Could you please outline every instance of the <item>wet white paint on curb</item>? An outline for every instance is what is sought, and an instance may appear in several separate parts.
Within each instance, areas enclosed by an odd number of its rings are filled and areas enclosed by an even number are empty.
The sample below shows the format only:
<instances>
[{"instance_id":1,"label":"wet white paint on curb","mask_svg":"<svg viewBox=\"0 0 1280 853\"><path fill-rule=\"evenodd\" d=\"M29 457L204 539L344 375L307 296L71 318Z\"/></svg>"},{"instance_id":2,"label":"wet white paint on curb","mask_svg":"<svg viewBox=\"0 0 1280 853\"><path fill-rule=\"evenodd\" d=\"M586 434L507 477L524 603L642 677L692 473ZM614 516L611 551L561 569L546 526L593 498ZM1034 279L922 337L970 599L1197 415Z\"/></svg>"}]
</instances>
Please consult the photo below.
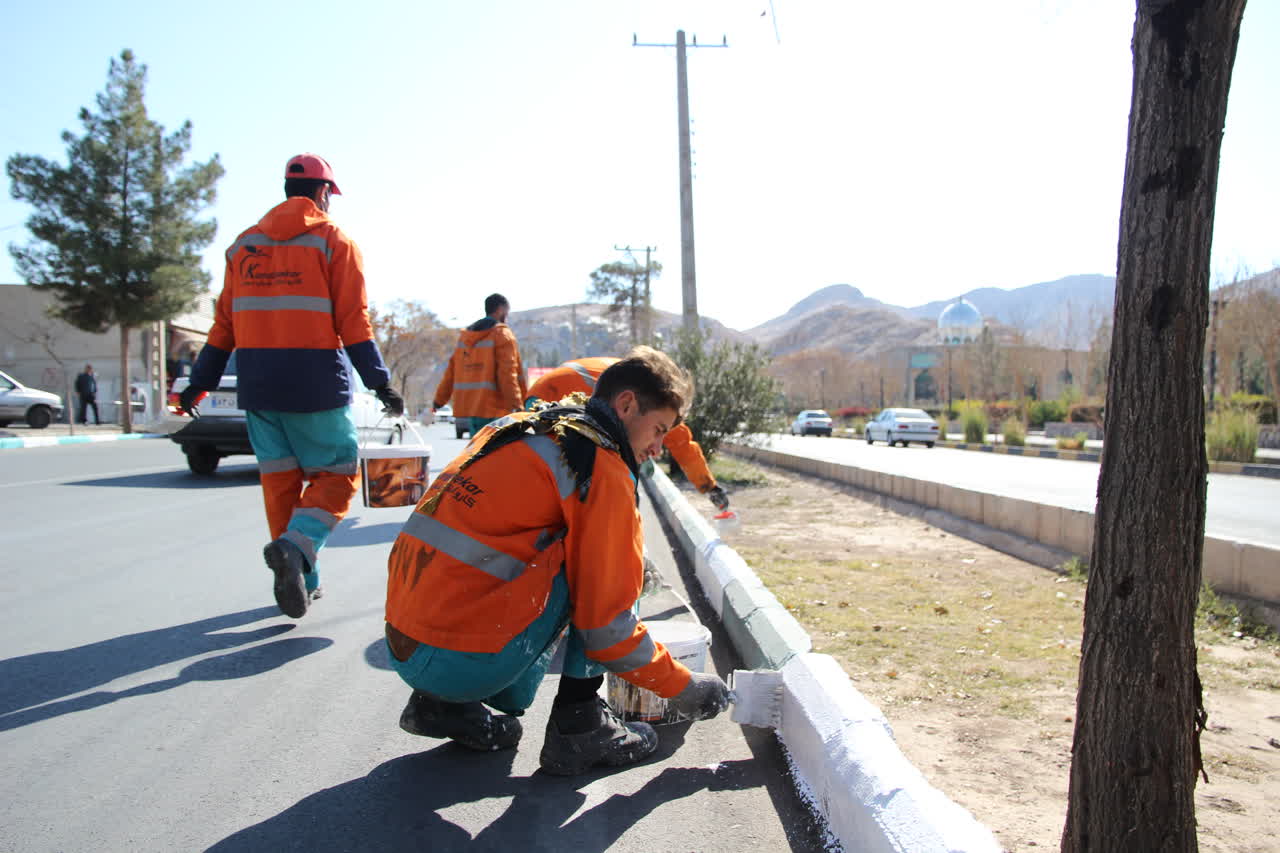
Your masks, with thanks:
<instances>
[{"instance_id":1,"label":"wet white paint on curb","mask_svg":"<svg viewBox=\"0 0 1280 853\"><path fill-rule=\"evenodd\" d=\"M750 667L752 656L761 657L783 672L782 706L777 734L789 753L800 784L845 850L873 853L998 853L1002 849L989 830L964 809L933 787L903 755L882 712L859 692L832 657L811 652L811 639L785 609L776 603L756 574L716 533L660 470L644 480L652 501L671 527L682 550L695 566L695 573L705 595L728 630L730 621L749 632L752 649L738 649ZM756 609L743 613L742 600Z\"/></svg>"}]
</instances>

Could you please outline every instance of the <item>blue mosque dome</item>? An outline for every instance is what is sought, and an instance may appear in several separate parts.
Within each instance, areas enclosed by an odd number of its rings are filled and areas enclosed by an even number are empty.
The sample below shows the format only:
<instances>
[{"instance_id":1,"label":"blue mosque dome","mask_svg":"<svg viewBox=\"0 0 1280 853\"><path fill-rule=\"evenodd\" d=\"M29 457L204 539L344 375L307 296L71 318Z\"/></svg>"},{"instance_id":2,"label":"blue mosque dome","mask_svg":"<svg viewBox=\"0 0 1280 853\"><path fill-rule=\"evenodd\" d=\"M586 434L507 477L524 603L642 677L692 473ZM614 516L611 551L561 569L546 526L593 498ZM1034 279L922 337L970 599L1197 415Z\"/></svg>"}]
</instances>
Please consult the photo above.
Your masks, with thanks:
<instances>
[{"instance_id":1,"label":"blue mosque dome","mask_svg":"<svg viewBox=\"0 0 1280 853\"><path fill-rule=\"evenodd\" d=\"M943 344L954 345L977 341L984 325L983 317L974 305L963 298L947 306L939 315L938 326L940 340Z\"/></svg>"}]
</instances>

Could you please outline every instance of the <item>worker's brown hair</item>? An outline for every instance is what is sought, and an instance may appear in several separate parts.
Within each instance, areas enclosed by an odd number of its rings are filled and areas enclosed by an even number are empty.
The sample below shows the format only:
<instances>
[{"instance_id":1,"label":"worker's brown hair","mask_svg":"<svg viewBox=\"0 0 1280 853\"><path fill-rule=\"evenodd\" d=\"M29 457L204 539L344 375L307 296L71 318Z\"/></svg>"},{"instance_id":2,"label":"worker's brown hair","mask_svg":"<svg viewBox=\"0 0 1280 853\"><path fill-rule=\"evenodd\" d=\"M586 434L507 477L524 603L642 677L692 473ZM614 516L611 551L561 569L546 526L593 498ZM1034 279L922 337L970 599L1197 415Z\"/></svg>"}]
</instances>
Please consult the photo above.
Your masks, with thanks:
<instances>
[{"instance_id":1,"label":"worker's brown hair","mask_svg":"<svg viewBox=\"0 0 1280 853\"><path fill-rule=\"evenodd\" d=\"M671 408L677 412L677 425L688 412L694 395L693 379L667 355L648 346L636 346L622 359L606 369L598 378L593 396L611 402L621 391L630 390L636 394L642 414L656 408Z\"/></svg>"}]
</instances>

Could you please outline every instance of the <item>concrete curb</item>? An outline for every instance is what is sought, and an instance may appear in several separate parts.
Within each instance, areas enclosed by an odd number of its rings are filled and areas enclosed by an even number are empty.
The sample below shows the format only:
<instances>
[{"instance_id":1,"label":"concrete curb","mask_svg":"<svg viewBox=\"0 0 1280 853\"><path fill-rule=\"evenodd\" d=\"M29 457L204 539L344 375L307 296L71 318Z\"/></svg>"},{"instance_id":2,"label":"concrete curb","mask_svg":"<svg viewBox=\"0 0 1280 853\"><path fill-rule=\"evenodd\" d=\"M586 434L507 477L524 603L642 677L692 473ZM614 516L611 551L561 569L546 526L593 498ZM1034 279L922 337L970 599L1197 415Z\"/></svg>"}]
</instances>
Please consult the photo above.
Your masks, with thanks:
<instances>
[{"instance_id":1,"label":"concrete curb","mask_svg":"<svg viewBox=\"0 0 1280 853\"><path fill-rule=\"evenodd\" d=\"M33 438L0 438L0 449L18 449L73 444L95 443L125 440L168 438L166 434L144 433L121 434L117 433L69 436L53 436Z\"/></svg>"},{"instance_id":2,"label":"concrete curb","mask_svg":"<svg viewBox=\"0 0 1280 853\"><path fill-rule=\"evenodd\" d=\"M835 462L830 462L768 449L726 444L725 452L806 475L822 478L947 514L961 521L983 526L985 535L977 541L1037 564L1052 567L1062 563L1039 560L1030 545L1040 544L1045 557L1051 558L1063 552L1087 559L1093 547L1094 513L974 491ZM1280 603L1280 549L1264 544L1205 536L1203 548L1203 577L1218 592L1259 603L1269 624ZM1000 533L1015 537L1007 543L999 540Z\"/></svg>"},{"instance_id":3,"label":"concrete curb","mask_svg":"<svg viewBox=\"0 0 1280 853\"><path fill-rule=\"evenodd\" d=\"M987 828L934 787L903 756L881 711L858 692L837 662L829 656L813 653L810 637L739 556L689 504L661 469L643 481L656 508L672 529L680 546L693 563L699 583L747 667L781 670L783 687L777 735L786 747L801 784L845 850L886 853L997 853L1002 849Z\"/></svg>"}]
</instances>

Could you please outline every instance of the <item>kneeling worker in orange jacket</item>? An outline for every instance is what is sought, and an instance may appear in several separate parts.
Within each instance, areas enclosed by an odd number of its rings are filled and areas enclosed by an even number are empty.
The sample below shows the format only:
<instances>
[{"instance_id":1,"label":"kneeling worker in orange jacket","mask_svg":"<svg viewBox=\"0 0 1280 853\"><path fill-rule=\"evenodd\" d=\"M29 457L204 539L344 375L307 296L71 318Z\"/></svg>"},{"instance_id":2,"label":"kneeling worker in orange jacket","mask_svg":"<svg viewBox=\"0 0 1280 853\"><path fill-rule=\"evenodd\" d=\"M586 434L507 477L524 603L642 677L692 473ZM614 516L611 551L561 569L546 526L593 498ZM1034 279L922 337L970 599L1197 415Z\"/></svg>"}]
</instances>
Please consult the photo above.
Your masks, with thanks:
<instances>
[{"instance_id":1,"label":"kneeling worker in orange jacket","mask_svg":"<svg viewBox=\"0 0 1280 853\"><path fill-rule=\"evenodd\" d=\"M717 675L692 673L655 641L633 610L643 585L642 538L636 479L639 463L657 454L665 434L677 425L693 394L687 375L662 353L644 347L602 373L587 406L561 406L511 414L485 426L436 480L403 527L389 557L385 631L393 667L414 690L399 724L412 734L451 739L483 751L515 747L523 733L518 718L531 703L567 627L565 663L539 757L543 770L567 776L600 764L621 765L640 760L657 749L657 735L647 723L622 723L597 695L605 670L668 699L673 708L693 719L708 719L728 707L728 688Z\"/></svg>"},{"instance_id":2,"label":"kneeling worker in orange jacket","mask_svg":"<svg viewBox=\"0 0 1280 853\"><path fill-rule=\"evenodd\" d=\"M540 376L529 388L525 407L530 408L540 402L556 402L575 392L591 395L601 374L620 359L608 357L588 357L568 361ZM706 459L687 424L681 423L667 433L663 443L683 472L701 493L706 494L718 509L727 510L730 502L724 489L718 485L707 464Z\"/></svg>"}]
</instances>

